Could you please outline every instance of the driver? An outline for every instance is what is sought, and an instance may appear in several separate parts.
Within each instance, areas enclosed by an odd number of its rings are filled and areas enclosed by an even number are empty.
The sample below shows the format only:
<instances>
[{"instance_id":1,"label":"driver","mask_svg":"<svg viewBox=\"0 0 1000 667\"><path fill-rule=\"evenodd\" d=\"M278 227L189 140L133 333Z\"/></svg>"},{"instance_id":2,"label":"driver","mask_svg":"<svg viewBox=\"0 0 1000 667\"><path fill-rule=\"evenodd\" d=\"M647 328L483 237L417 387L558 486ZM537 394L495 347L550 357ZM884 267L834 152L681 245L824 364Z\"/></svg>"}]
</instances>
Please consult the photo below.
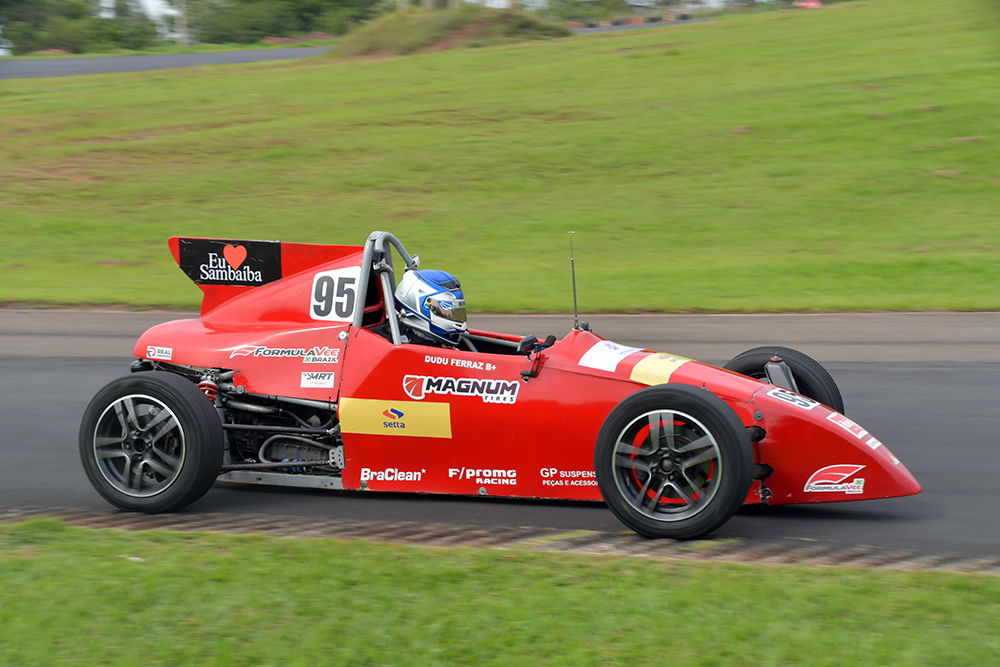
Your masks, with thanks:
<instances>
[{"instance_id":1,"label":"driver","mask_svg":"<svg viewBox=\"0 0 1000 667\"><path fill-rule=\"evenodd\" d=\"M467 318L465 302L459 281L451 274L443 270L407 270L395 291L395 299L399 314L401 334L405 342L454 348L458 346L462 336L467 330Z\"/></svg>"}]
</instances>

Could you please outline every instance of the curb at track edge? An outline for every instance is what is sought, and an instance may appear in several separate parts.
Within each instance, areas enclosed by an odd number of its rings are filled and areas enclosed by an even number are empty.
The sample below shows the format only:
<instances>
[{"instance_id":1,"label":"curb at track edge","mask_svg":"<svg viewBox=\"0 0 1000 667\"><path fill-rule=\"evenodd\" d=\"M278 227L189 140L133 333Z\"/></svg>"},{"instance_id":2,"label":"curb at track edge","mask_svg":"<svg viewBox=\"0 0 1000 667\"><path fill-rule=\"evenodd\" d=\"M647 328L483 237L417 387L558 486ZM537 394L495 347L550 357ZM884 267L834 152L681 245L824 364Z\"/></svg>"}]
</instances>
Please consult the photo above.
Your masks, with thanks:
<instances>
[{"instance_id":1,"label":"curb at track edge","mask_svg":"<svg viewBox=\"0 0 1000 667\"><path fill-rule=\"evenodd\" d=\"M236 534L262 534L285 537L349 539L443 547L459 547L535 551L675 560L817 567L860 567L907 571L936 571L970 574L1000 575L1000 557L966 555L950 552L929 553L864 545L803 545L741 539L701 540L683 542L674 540L649 540L629 531L616 532L525 527L474 526L436 523L307 519L295 516L219 513L147 515L106 510L83 510L71 508L27 508L23 509L0 509L0 525L36 518L55 518L75 527Z\"/></svg>"}]
</instances>

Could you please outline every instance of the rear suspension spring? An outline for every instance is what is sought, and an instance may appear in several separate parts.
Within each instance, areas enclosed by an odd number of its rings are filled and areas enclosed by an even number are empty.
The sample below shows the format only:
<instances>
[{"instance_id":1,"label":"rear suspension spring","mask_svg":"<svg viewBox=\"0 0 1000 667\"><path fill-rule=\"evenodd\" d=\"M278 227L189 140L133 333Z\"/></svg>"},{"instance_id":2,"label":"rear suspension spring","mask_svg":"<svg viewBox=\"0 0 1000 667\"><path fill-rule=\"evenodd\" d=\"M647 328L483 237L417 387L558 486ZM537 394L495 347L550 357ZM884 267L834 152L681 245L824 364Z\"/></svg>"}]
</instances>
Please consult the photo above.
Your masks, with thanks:
<instances>
[{"instance_id":1,"label":"rear suspension spring","mask_svg":"<svg viewBox=\"0 0 1000 667\"><path fill-rule=\"evenodd\" d=\"M203 391L210 400L214 403L218 395L218 386L213 380L204 380L198 383L198 387Z\"/></svg>"}]
</instances>

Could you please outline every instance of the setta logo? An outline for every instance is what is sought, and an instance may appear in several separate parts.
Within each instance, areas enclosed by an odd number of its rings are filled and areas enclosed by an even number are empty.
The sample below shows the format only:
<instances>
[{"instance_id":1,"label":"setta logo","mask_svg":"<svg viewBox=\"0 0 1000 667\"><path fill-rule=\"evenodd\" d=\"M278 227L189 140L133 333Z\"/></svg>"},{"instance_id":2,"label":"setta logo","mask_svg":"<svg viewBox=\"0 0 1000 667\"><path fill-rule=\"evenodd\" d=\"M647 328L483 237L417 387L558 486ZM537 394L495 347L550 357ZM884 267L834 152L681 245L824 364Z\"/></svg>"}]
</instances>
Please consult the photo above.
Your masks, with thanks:
<instances>
[{"instance_id":1,"label":"setta logo","mask_svg":"<svg viewBox=\"0 0 1000 667\"><path fill-rule=\"evenodd\" d=\"M282 279L281 248L280 242L185 238L180 238L179 243L179 266L194 283L209 285L259 286Z\"/></svg>"},{"instance_id":2,"label":"setta logo","mask_svg":"<svg viewBox=\"0 0 1000 667\"><path fill-rule=\"evenodd\" d=\"M382 423L384 428L405 429L406 427L404 422L400 421L404 416L403 412L395 408L390 408L381 413L389 420Z\"/></svg>"}]
</instances>

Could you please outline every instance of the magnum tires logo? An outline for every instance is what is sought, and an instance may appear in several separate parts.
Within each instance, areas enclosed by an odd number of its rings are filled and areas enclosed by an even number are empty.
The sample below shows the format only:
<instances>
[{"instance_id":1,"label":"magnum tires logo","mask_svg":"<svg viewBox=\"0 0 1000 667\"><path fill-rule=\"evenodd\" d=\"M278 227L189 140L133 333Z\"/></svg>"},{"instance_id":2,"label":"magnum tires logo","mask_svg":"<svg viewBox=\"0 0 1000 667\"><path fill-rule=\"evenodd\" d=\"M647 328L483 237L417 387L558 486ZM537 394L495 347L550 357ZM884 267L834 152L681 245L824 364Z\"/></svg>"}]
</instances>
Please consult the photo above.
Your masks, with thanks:
<instances>
[{"instance_id":1,"label":"magnum tires logo","mask_svg":"<svg viewBox=\"0 0 1000 667\"><path fill-rule=\"evenodd\" d=\"M408 396L415 400L422 400L426 395L431 394L463 396L478 396L486 403L512 404L516 402L519 386L518 381L512 381L489 379L455 378L408 375L403 378L403 389Z\"/></svg>"},{"instance_id":2,"label":"magnum tires logo","mask_svg":"<svg viewBox=\"0 0 1000 667\"><path fill-rule=\"evenodd\" d=\"M281 246L280 242L256 241L232 241L213 239L181 238L179 242L179 266L191 280L197 284L212 285L259 286L282 279Z\"/></svg>"}]
</instances>

